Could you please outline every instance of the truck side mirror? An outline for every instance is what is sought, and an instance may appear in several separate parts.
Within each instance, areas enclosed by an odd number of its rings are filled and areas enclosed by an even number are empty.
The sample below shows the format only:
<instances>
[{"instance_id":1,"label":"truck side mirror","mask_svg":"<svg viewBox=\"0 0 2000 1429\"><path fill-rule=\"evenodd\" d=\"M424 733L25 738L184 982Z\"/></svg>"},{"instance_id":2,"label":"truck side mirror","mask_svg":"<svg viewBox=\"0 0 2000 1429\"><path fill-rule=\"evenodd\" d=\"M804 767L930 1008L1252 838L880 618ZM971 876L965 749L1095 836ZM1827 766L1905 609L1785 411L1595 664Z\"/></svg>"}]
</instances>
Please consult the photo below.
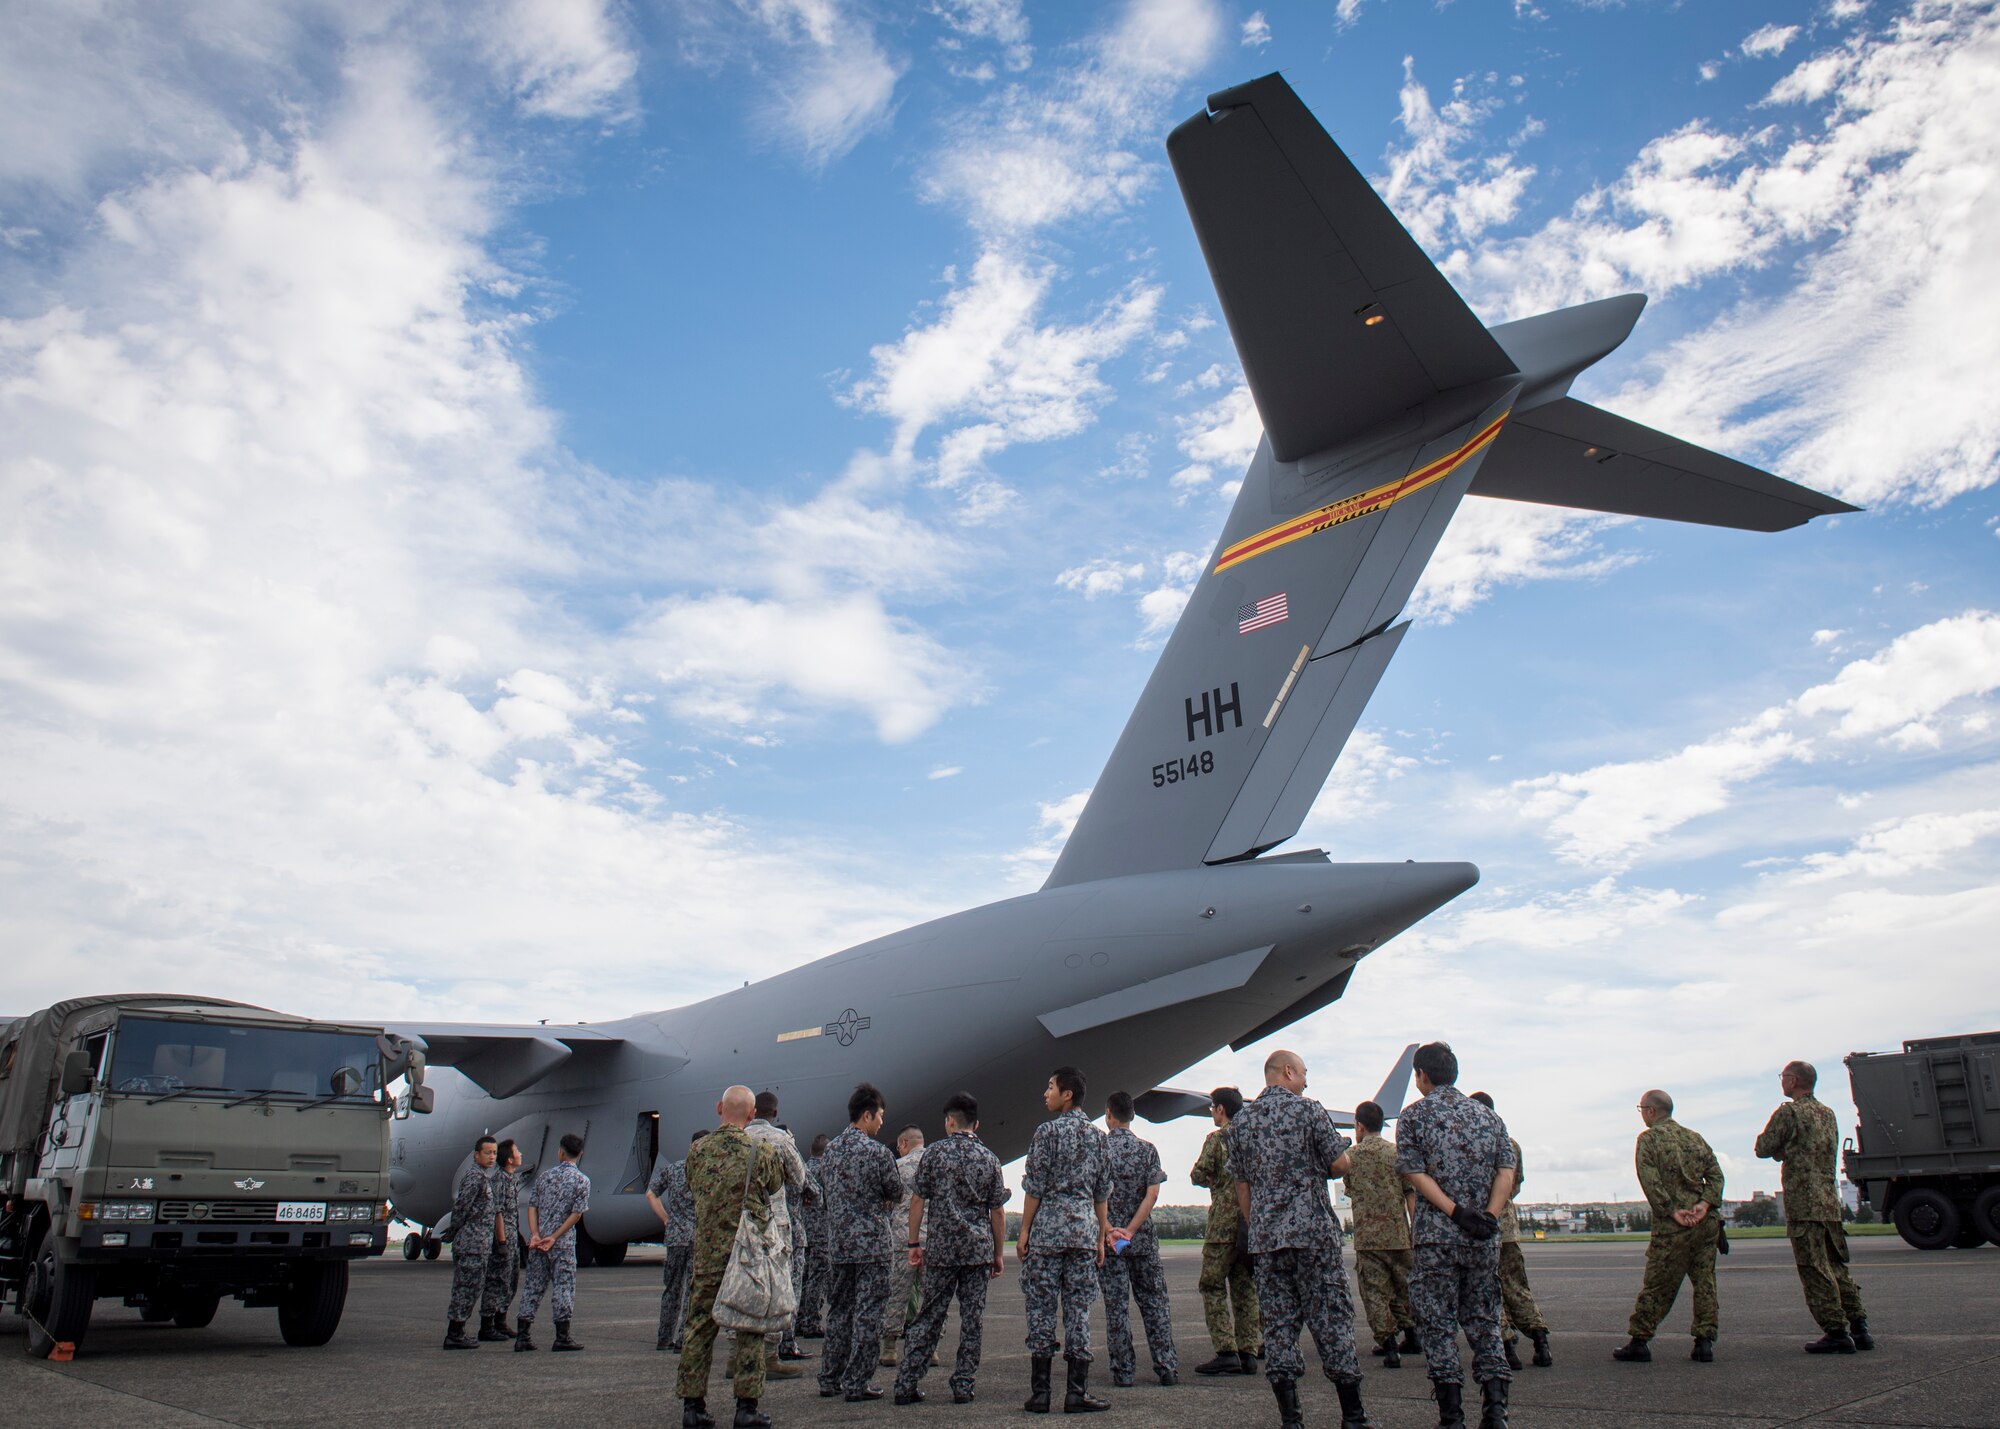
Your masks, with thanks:
<instances>
[{"instance_id":1,"label":"truck side mirror","mask_svg":"<svg viewBox=\"0 0 2000 1429\"><path fill-rule=\"evenodd\" d=\"M60 1092L65 1097L84 1095L90 1091L94 1083L94 1072L92 1058L87 1050L77 1049L69 1052L64 1057L60 1077Z\"/></svg>"},{"instance_id":2,"label":"truck side mirror","mask_svg":"<svg viewBox=\"0 0 2000 1429\"><path fill-rule=\"evenodd\" d=\"M426 1085L420 1085L411 1088L408 1094L408 1104L411 1112L419 1114L428 1114L433 1110L435 1099L434 1089Z\"/></svg>"}]
</instances>

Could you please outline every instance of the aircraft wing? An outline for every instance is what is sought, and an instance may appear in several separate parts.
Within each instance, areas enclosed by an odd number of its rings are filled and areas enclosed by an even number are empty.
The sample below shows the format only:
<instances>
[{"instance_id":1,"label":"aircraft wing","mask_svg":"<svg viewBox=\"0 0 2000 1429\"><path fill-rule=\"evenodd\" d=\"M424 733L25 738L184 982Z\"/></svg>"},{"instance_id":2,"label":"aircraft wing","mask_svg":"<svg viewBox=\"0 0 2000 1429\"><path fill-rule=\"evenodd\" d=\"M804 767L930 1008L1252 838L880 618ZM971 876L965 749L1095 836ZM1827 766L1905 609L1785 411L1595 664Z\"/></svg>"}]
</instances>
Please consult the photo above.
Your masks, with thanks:
<instances>
[{"instance_id":1,"label":"aircraft wing","mask_svg":"<svg viewBox=\"0 0 2000 1429\"><path fill-rule=\"evenodd\" d=\"M511 1097L525 1091L576 1056L601 1057L624 1045L624 1039L586 1026L553 1027L543 1024L516 1026L488 1024L404 1023L389 1025L389 1030L419 1042L429 1064L450 1066L495 1098Z\"/></svg>"},{"instance_id":2,"label":"aircraft wing","mask_svg":"<svg viewBox=\"0 0 2000 1429\"><path fill-rule=\"evenodd\" d=\"M1275 74L1209 96L1206 112L1175 128L1166 146L1276 459L1295 461L1380 426L1387 415L1414 407L1439 393L1515 372L1515 364L1282 78Z\"/></svg>"},{"instance_id":3,"label":"aircraft wing","mask_svg":"<svg viewBox=\"0 0 2000 1429\"><path fill-rule=\"evenodd\" d=\"M1516 414L1492 445L1469 489L1475 495L1768 532L1800 526L1815 516L1856 511L1852 505L1568 396Z\"/></svg>"}]
</instances>

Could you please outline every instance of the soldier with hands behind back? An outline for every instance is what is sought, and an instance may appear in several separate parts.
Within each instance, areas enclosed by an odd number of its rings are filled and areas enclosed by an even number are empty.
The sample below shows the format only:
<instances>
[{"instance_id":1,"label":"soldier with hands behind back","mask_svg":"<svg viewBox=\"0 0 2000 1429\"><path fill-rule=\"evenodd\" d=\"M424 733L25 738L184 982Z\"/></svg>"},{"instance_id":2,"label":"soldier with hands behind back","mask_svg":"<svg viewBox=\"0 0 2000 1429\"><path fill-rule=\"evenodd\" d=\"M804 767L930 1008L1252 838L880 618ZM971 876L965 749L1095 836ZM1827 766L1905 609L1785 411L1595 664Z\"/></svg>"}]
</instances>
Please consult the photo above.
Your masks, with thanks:
<instances>
[{"instance_id":1,"label":"soldier with hands behind back","mask_svg":"<svg viewBox=\"0 0 2000 1429\"><path fill-rule=\"evenodd\" d=\"M745 1209L755 1223L768 1228L774 1202L782 1198L785 1176L776 1156L758 1146L746 1129L754 1114L756 1100L748 1086L730 1086L715 1107L720 1123L692 1148L686 1160L686 1176L694 1204L695 1226L691 1283L677 1389L683 1403L683 1429L713 1429L714 1419L707 1413L705 1394L718 1327L713 1318L714 1304ZM765 1346L762 1334L735 1333L731 1373L736 1400L734 1429L767 1429L772 1420L757 1407L764 1388Z\"/></svg>"},{"instance_id":2,"label":"soldier with hands behind back","mask_svg":"<svg viewBox=\"0 0 2000 1429\"><path fill-rule=\"evenodd\" d=\"M1209 1133L1189 1177L1195 1185L1209 1188L1211 1198L1206 1222L1198 1287L1215 1356L1195 1368L1200 1375L1255 1374L1257 1354L1262 1345L1260 1316L1251 1266L1237 1254L1244 1221L1237 1206L1234 1179L1227 1170L1228 1148L1226 1129L1245 1103L1235 1087L1217 1087L1211 1094L1210 1114L1216 1129Z\"/></svg>"},{"instance_id":3,"label":"soldier with hands behind back","mask_svg":"<svg viewBox=\"0 0 2000 1429\"><path fill-rule=\"evenodd\" d=\"M882 1321L889 1287L890 1232L888 1214L903 1195L893 1153L877 1139L886 1114L886 1101L874 1086L862 1082L851 1095L848 1106L851 1124L830 1142L821 1160L820 1189L826 1199L830 1255L824 1348L818 1382L822 1398L842 1394L849 1403L880 1399L883 1393L868 1383L879 1359Z\"/></svg>"},{"instance_id":4,"label":"soldier with hands behind back","mask_svg":"<svg viewBox=\"0 0 2000 1429\"><path fill-rule=\"evenodd\" d=\"M823 1192L804 1205L804 1222L806 1234L806 1262L801 1282L799 1308L795 1321L795 1335L800 1338L823 1338L823 1311L829 1263L825 1196ZM808 1175L817 1190L821 1184L822 1158L830 1139L824 1132L814 1136L807 1161Z\"/></svg>"},{"instance_id":5,"label":"soldier with hands behind back","mask_svg":"<svg viewBox=\"0 0 2000 1429\"><path fill-rule=\"evenodd\" d=\"M1138 1303L1154 1372L1163 1387L1178 1384L1178 1359L1173 1340L1170 1304L1155 1231L1149 1219L1165 1177L1156 1146L1132 1133L1135 1105L1130 1094L1120 1091L1107 1098L1105 1118L1112 1185L1107 1207L1113 1241L1099 1272L1113 1385L1132 1386L1137 1370L1129 1312L1131 1299Z\"/></svg>"},{"instance_id":6,"label":"soldier with hands behind back","mask_svg":"<svg viewBox=\"0 0 2000 1429\"><path fill-rule=\"evenodd\" d=\"M1650 1229L1644 1281L1628 1325L1629 1343L1611 1351L1614 1359L1627 1362L1651 1362L1649 1342L1673 1305L1684 1279L1693 1284L1692 1360L1711 1363L1719 1327L1715 1261L1720 1241L1724 1177L1716 1156L1704 1138L1673 1120L1673 1099L1656 1088L1643 1094L1637 1106L1645 1126L1635 1145L1635 1169L1650 1210Z\"/></svg>"},{"instance_id":7,"label":"soldier with hands behind back","mask_svg":"<svg viewBox=\"0 0 2000 1429\"><path fill-rule=\"evenodd\" d=\"M532 1351L531 1325L545 1293L550 1297L557 1332L551 1348L558 1351L578 1351L584 1348L570 1333L574 1307L576 1264L576 1229L589 1204L590 1181L576 1164L585 1144L575 1133L566 1133L559 1139L559 1163L537 1174L533 1203L527 1208L528 1251L515 1351Z\"/></svg>"},{"instance_id":8,"label":"soldier with hands behind back","mask_svg":"<svg viewBox=\"0 0 2000 1429\"><path fill-rule=\"evenodd\" d=\"M1023 1175L1023 1208L1017 1239L1031 1359L1031 1393L1023 1407L1034 1413L1050 1412L1051 1374L1059 1315L1067 1372L1064 1412L1095 1412L1109 1406L1088 1393L1088 1372L1091 1359L1089 1314L1109 1238L1108 1203L1111 1181L1104 1134L1090 1124L1081 1106L1087 1085L1081 1071L1065 1066L1054 1071L1043 1091L1044 1108L1054 1115L1034 1132Z\"/></svg>"},{"instance_id":9,"label":"soldier with hands behind back","mask_svg":"<svg viewBox=\"0 0 2000 1429\"><path fill-rule=\"evenodd\" d=\"M1366 1319L1385 1369L1400 1368L1402 1352L1420 1352L1408 1296L1408 1281L1412 1259L1407 1186L1395 1169L1396 1146L1382 1135L1386 1113L1376 1102L1366 1101L1355 1108L1357 1140L1348 1153L1350 1165L1343 1182L1352 1207L1357 1279Z\"/></svg>"},{"instance_id":10,"label":"soldier with hands behind back","mask_svg":"<svg viewBox=\"0 0 2000 1429\"><path fill-rule=\"evenodd\" d=\"M1332 1209L1328 1181L1349 1171L1348 1144L1321 1103L1301 1096L1307 1084L1305 1064L1296 1053L1280 1049L1266 1058L1264 1091L1235 1117L1228 1130L1230 1174L1235 1177L1239 1210L1247 1220L1263 1327L1267 1377L1277 1398L1283 1429L1299 1429L1303 1422L1297 1383L1305 1368L1299 1335L1309 1325L1326 1375L1334 1382L1341 1406L1341 1429L1368 1429L1353 1333L1353 1312L1342 1261L1340 1225Z\"/></svg>"},{"instance_id":11,"label":"soldier with hands behind back","mask_svg":"<svg viewBox=\"0 0 2000 1429\"><path fill-rule=\"evenodd\" d=\"M983 1318L989 1280L1004 1272L1004 1206L1009 1195L997 1157L978 1139L978 1106L969 1093L959 1093L943 1106L946 1139L924 1148L913 1183L904 1256L922 1278L921 1308L910 1322L895 1384L895 1404L906 1405L923 1401L920 1381L930 1365L953 1298L959 1303L960 1337L950 1385L954 1404L972 1403L983 1344Z\"/></svg>"},{"instance_id":12,"label":"soldier with hands behind back","mask_svg":"<svg viewBox=\"0 0 2000 1429\"><path fill-rule=\"evenodd\" d=\"M495 1138L484 1134L477 1139L470 1162L462 1169L455 1184L452 1217L453 1272L448 1313L448 1331L441 1348L448 1350L478 1349L478 1341L465 1334L465 1322L480 1305L494 1230L494 1201L490 1176L498 1153Z\"/></svg>"},{"instance_id":13,"label":"soldier with hands behind back","mask_svg":"<svg viewBox=\"0 0 2000 1429\"><path fill-rule=\"evenodd\" d=\"M1509 1135L1509 1144L1515 1158L1507 1203L1500 1214L1499 1263L1503 1307L1502 1326L1504 1356L1511 1371L1523 1368L1516 1351L1516 1331L1527 1331L1534 1346L1533 1364L1545 1368L1553 1365L1548 1327L1540 1312L1527 1277L1524 1255L1520 1247L1519 1222L1515 1204L1526 1177L1519 1141ZM1473 1099L1491 1110L1497 1110L1493 1098L1484 1091L1471 1093Z\"/></svg>"},{"instance_id":14,"label":"soldier with hands behind back","mask_svg":"<svg viewBox=\"0 0 2000 1429\"><path fill-rule=\"evenodd\" d=\"M655 1350L679 1352L683 1349L682 1328L692 1271L695 1219L694 1202L683 1161L663 1161L649 1182L646 1194L649 1205L663 1225L663 1285ZM691 1149L708 1133L698 1129L691 1137Z\"/></svg>"},{"instance_id":15,"label":"soldier with hands behind back","mask_svg":"<svg viewBox=\"0 0 2000 1429\"><path fill-rule=\"evenodd\" d=\"M1455 1337L1463 1329L1474 1351L1474 1374L1483 1394L1482 1429L1507 1429L1510 1376L1500 1334L1499 1217L1509 1196L1514 1156L1504 1124L1495 1113L1457 1090L1458 1061L1448 1045L1438 1042L1420 1047L1412 1065L1421 1100L1404 1110L1398 1122L1397 1169L1418 1195L1412 1226L1414 1258L1409 1291L1438 1405L1440 1429L1460 1429L1464 1424L1461 1368Z\"/></svg>"},{"instance_id":16,"label":"soldier with hands behind back","mask_svg":"<svg viewBox=\"0 0 2000 1429\"><path fill-rule=\"evenodd\" d=\"M1810 1354L1852 1353L1874 1347L1859 1289L1847 1268L1848 1254L1837 1175L1839 1132L1834 1112L1814 1097L1817 1075L1812 1064L1794 1060L1781 1071L1781 1089L1788 1100L1775 1111L1754 1145L1759 1158L1781 1160L1787 1232L1809 1310L1823 1331L1822 1339L1804 1346Z\"/></svg>"}]
</instances>

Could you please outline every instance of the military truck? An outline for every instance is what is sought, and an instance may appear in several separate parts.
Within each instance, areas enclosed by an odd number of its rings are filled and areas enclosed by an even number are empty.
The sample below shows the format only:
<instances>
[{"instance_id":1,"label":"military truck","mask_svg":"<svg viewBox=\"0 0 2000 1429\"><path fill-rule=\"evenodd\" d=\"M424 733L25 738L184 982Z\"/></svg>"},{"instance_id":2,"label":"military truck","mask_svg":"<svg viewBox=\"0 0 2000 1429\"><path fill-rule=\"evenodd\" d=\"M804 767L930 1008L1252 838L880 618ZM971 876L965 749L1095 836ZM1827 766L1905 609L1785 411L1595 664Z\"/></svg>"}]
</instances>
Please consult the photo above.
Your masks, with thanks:
<instances>
[{"instance_id":1,"label":"military truck","mask_svg":"<svg viewBox=\"0 0 2000 1429\"><path fill-rule=\"evenodd\" d=\"M1857 1137L1846 1144L1843 1170L1865 1200L1894 1225L1908 1243L1920 1249L1973 1248L1989 1241L2000 1245L2000 1032L1905 1041L1902 1053L1855 1053L1845 1058L1858 1115Z\"/></svg>"},{"instance_id":2,"label":"military truck","mask_svg":"<svg viewBox=\"0 0 2000 1429\"><path fill-rule=\"evenodd\" d=\"M380 1028L320 1022L231 1001L177 994L82 997L0 1025L0 1297L26 1320L30 1356L66 1355L85 1336L96 1300L117 1297L147 1320L205 1327L225 1296L276 1310L283 1339L298 1347L324 1344L334 1334L344 1306L350 1260L382 1252L389 1222L389 1121L431 1105L420 1051Z\"/></svg>"}]
</instances>

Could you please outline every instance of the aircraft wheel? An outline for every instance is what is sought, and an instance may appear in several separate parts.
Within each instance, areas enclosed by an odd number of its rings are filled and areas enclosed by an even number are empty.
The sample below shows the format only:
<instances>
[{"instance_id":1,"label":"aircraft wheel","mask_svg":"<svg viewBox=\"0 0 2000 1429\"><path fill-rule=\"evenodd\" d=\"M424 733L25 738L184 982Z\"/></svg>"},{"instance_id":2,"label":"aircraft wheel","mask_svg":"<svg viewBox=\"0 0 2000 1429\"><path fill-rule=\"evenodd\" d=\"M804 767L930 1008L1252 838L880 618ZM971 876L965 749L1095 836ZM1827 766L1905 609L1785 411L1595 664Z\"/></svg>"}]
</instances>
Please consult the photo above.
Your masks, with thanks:
<instances>
[{"instance_id":1,"label":"aircraft wheel","mask_svg":"<svg viewBox=\"0 0 2000 1429\"><path fill-rule=\"evenodd\" d=\"M59 1342L81 1343L89 1326L96 1292L94 1268L71 1263L61 1252L55 1236L46 1238L31 1270L25 1296L25 1309L30 1317L24 1342L30 1358L47 1359Z\"/></svg>"},{"instance_id":2,"label":"aircraft wheel","mask_svg":"<svg viewBox=\"0 0 2000 1429\"><path fill-rule=\"evenodd\" d=\"M422 1250L423 1258L427 1261L435 1261L440 1257L444 1243L435 1237L426 1237L423 1242Z\"/></svg>"},{"instance_id":3,"label":"aircraft wheel","mask_svg":"<svg viewBox=\"0 0 2000 1429\"><path fill-rule=\"evenodd\" d=\"M1962 1226L1962 1218L1956 1204L1942 1192L1928 1187L1920 1187L1907 1192L1897 1203L1893 1218L1898 1232L1907 1243L1921 1250L1943 1250L1957 1242Z\"/></svg>"},{"instance_id":4,"label":"aircraft wheel","mask_svg":"<svg viewBox=\"0 0 2000 1429\"><path fill-rule=\"evenodd\" d=\"M576 1263L579 1268L588 1268L597 1264L600 1247L579 1224L575 1232L575 1243Z\"/></svg>"},{"instance_id":5,"label":"aircraft wheel","mask_svg":"<svg viewBox=\"0 0 2000 1429\"><path fill-rule=\"evenodd\" d=\"M2000 1185L1985 1188L1974 1203L1971 1215L1971 1223L1985 1239L2000 1246Z\"/></svg>"},{"instance_id":6,"label":"aircraft wheel","mask_svg":"<svg viewBox=\"0 0 2000 1429\"><path fill-rule=\"evenodd\" d=\"M415 1262L422 1256L424 1238L420 1233L412 1232L406 1235L402 1245L403 1255L406 1261Z\"/></svg>"},{"instance_id":7,"label":"aircraft wheel","mask_svg":"<svg viewBox=\"0 0 2000 1429\"><path fill-rule=\"evenodd\" d=\"M143 1323L164 1323L174 1319L174 1310L170 1304L159 1304L142 1307L140 1311L140 1317Z\"/></svg>"},{"instance_id":8,"label":"aircraft wheel","mask_svg":"<svg viewBox=\"0 0 2000 1429\"><path fill-rule=\"evenodd\" d=\"M286 1343L296 1347L314 1347L324 1345L333 1335L340 1321L349 1280L349 1267L346 1261L307 1262L299 1267L297 1276L287 1288L278 1308L279 1327Z\"/></svg>"},{"instance_id":9,"label":"aircraft wheel","mask_svg":"<svg viewBox=\"0 0 2000 1429\"><path fill-rule=\"evenodd\" d=\"M595 1263L600 1266L617 1267L625 1262L629 1248L628 1244L624 1242L600 1243L595 1244Z\"/></svg>"},{"instance_id":10,"label":"aircraft wheel","mask_svg":"<svg viewBox=\"0 0 2000 1429\"><path fill-rule=\"evenodd\" d=\"M177 1326L184 1329L197 1329L204 1328L211 1324L218 1310L221 1297L218 1291L187 1291L177 1298L172 1313L172 1318Z\"/></svg>"}]
</instances>

